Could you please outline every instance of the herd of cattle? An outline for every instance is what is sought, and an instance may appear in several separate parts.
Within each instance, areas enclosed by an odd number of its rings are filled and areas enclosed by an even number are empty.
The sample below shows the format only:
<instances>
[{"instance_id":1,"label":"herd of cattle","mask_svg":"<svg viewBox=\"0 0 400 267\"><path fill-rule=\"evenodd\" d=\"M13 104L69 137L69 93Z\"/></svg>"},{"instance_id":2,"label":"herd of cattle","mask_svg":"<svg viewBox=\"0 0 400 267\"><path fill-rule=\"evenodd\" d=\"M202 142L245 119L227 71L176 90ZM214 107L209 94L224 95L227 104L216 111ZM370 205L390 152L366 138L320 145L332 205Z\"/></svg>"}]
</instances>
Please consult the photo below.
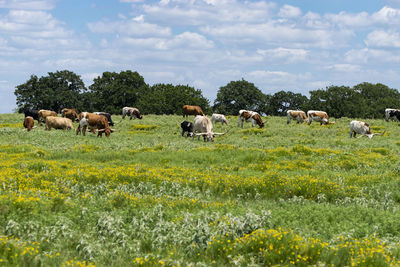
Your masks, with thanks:
<instances>
[{"instance_id":1,"label":"herd of cattle","mask_svg":"<svg viewBox=\"0 0 400 267\"><path fill-rule=\"evenodd\" d=\"M24 112L25 116L23 125L29 131L35 128L33 120L37 120L40 126L44 121L46 130L57 129L74 129L72 122L78 122L79 124L76 130L77 135L82 133L84 137L87 127L92 133L97 133L100 138L104 132L107 138L115 130L110 127L115 125L109 113L101 112L93 112L95 113L84 112L78 113L77 109L70 109L64 108L61 112L63 117L59 117L55 111L27 109ZM213 133L213 125L220 121L222 125L230 123L223 114L213 114L211 118L206 117L200 106L184 105L182 109L182 113L184 118L190 115L195 116L193 123L185 120L181 123L182 137L186 133L188 137L203 136L204 141L212 141L216 135L223 135L227 133ZM298 123L307 122L309 126L313 121L326 125L333 124L335 122L330 122L328 114L323 111L310 110L306 113L300 110L287 110L287 125L294 119ZM264 124L259 113L247 110L240 110L238 118L238 126L243 128L243 122L251 122L253 127L257 124L260 128L264 128ZM375 135L381 135L383 134L371 133L370 127L368 123L354 120L350 124L350 137L356 137L356 133L371 138ZM142 119L143 117L137 108L127 107L122 108L122 117L121 121L126 117ZM400 109L385 109L385 118L387 122L391 119L400 121Z\"/></svg>"}]
</instances>

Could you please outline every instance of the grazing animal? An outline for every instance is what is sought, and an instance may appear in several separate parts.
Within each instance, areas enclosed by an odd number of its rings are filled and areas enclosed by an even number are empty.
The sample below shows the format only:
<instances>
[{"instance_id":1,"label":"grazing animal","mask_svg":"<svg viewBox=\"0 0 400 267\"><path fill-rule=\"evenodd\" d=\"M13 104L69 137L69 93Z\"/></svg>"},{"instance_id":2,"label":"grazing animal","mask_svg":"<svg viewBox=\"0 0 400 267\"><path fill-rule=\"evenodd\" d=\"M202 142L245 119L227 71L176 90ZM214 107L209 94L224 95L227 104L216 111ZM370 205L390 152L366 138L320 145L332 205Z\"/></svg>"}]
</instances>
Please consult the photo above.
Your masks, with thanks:
<instances>
[{"instance_id":1,"label":"grazing animal","mask_svg":"<svg viewBox=\"0 0 400 267\"><path fill-rule=\"evenodd\" d=\"M57 113L55 111L45 110L39 110L38 115L38 121L40 126L41 124L41 122L45 122L46 121L46 117L51 116L57 117Z\"/></svg>"},{"instance_id":2,"label":"grazing animal","mask_svg":"<svg viewBox=\"0 0 400 267\"><path fill-rule=\"evenodd\" d=\"M210 119L208 117L200 115L197 115L194 120L193 127L193 132L196 134L192 135L192 136L194 140L194 135L198 136L198 140L200 140L200 136L203 136L205 142L206 141L213 141L215 135L223 135L227 132L223 133L216 133L212 132L212 123Z\"/></svg>"},{"instance_id":3,"label":"grazing animal","mask_svg":"<svg viewBox=\"0 0 400 267\"><path fill-rule=\"evenodd\" d=\"M72 120L68 118L57 117L51 116L47 116L46 119L46 123L45 130L51 130L51 128L58 129L66 130L69 129L74 129L72 122Z\"/></svg>"},{"instance_id":4,"label":"grazing animal","mask_svg":"<svg viewBox=\"0 0 400 267\"><path fill-rule=\"evenodd\" d=\"M199 106L189 105L185 105L182 107L182 111L183 117L188 117L189 115L193 115L195 116L200 115L204 116L204 114L201 107Z\"/></svg>"},{"instance_id":5,"label":"grazing animal","mask_svg":"<svg viewBox=\"0 0 400 267\"><path fill-rule=\"evenodd\" d=\"M292 120L296 120L298 124L299 123L308 122L308 120L307 116L305 112L300 110L288 110L287 113L287 123L288 125L291 121Z\"/></svg>"},{"instance_id":6,"label":"grazing animal","mask_svg":"<svg viewBox=\"0 0 400 267\"><path fill-rule=\"evenodd\" d=\"M361 137L366 136L370 138L370 139L375 135L382 135L385 133L371 133L370 127L368 123L360 121L354 120L350 122L350 138L354 137L355 138L356 138L356 134L361 134Z\"/></svg>"},{"instance_id":7,"label":"grazing animal","mask_svg":"<svg viewBox=\"0 0 400 267\"><path fill-rule=\"evenodd\" d=\"M217 122L221 122L221 124L226 124L230 123L228 121L223 114L219 114L213 113L215 114L212 114L211 120L213 124L216 124Z\"/></svg>"},{"instance_id":8,"label":"grazing animal","mask_svg":"<svg viewBox=\"0 0 400 267\"><path fill-rule=\"evenodd\" d=\"M86 129L88 126L94 130L97 130L98 134L98 137L102 137L102 134L105 133L106 137L109 137L111 133L115 131L115 130L110 128L107 118L104 116L92 113L87 112L83 112L79 114L79 125L76 131L77 136L82 130L83 137L84 136L85 136Z\"/></svg>"},{"instance_id":9,"label":"grazing animal","mask_svg":"<svg viewBox=\"0 0 400 267\"><path fill-rule=\"evenodd\" d=\"M244 121L249 122L251 121L252 123L252 127L254 127L257 122L257 126L258 124L260 128L262 128L264 127L264 123L262 121L261 117L257 112L245 110L241 110L240 109L239 114L238 126L242 126L240 127L243 128L243 123Z\"/></svg>"},{"instance_id":10,"label":"grazing animal","mask_svg":"<svg viewBox=\"0 0 400 267\"><path fill-rule=\"evenodd\" d=\"M71 119L73 121L79 122L79 114L77 110L73 108L71 109L65 108L61 110L62 116L62 117Z\"/></svg>"},{"instance_id":11,"label":"grazing animal","mask_svg":"<svg viewBox=\"0 0 400 267\"><path fill-rule=\"evenodd\" d=\"M187 121L183 121L181 124L182 134L183 137L184 135L184 133L187 132L187 136L190 137L188 136L193 136L193 123Z\"/></svg>"},{"instance_id":12,"label":"grazing animal","mask_svg":"<svg viewBox=\"0 0 400 267\"><path fill-rule=\"evenodd\" d=\"M139 110L137 108L129 107L124 107L122 110L122 119L124 119L127 114L130 118L130 120L135 117L139 119L142 119L142 115L141 115Z\"/></svg>"},{"instance_id":13,"label":"grazing animal","mask_svg":"<svg viewBox=\"0 0 400 267\"><path fill-rule=\"evenodd\" d=\"M321 111L309 110L307 113L308 120L308 124L309 126L312 122L313 121L320 122L320 125L324 124L329 125L327 124L332 124L335 122L329 122L329 117L327 113L323 111Z\"/></svg>"},{"instance_id":14,"label":"grazing animal","mask_svg":"<svg viewBox=\"0 0 400 267\"><path fill-rule=\"evenodd\" d=\"M103 112L94 112L94 114L101 115L106 117L110 126L114 126L114 123L111 118L111 114Z\"/></svg>"},{"instance_id":15,"label":"grazing animal","mask_svg":"<svg viewBox=\"0 0 400 267\"><path fill-rule=\"evenodd\" d=\"M388 122L390 119L400 121L400 110L398 109L394 109L388 108L386 109L385 110L385 120Z\"/></svg>"},{"instance_id":16,"label":"grazing animal","mask_svg":"<svg viewBox=\"0 0 400 267\"><path fill-rule=\"evenodd\" d=\"M25 117L24 120L23 125L25 129L26 127L27 131L28 131L32 130L34 127L34 121L33 117L29 116Z\"/></svg>"},{"instance_id":17,"label":"grazing animal","mask_svg":"<svg viewBox=\"0 0 400 267\"><path fill-rule=\"evenodd\" d=\"M29 116L33 118L33 119L38 121L39 122L38 110L27 108L29 109L24 109L24 116L27 117Z\"/></svg>"}]
</instances>

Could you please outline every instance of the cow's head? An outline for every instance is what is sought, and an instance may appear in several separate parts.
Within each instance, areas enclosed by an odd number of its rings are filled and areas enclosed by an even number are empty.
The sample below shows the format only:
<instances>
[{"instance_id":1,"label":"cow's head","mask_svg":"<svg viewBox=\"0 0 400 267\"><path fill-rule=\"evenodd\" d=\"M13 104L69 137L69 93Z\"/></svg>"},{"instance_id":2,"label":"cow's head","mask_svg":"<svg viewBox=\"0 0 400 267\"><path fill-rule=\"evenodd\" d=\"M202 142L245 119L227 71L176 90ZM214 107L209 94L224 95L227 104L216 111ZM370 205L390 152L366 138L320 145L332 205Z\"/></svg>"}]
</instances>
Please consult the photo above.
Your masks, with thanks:
<instances>
[{"instance_id":1,"label":"cow's head","mask_svg":"<svg viewBox=\"0 0 400 267\"><path fill-rule=\"evenodd\" d=\"M96 131L98 132L100 137L102 136L102 133L105 133L106 137L110 137L111 133L114 132L115 132L115 130L108 127L109 128L100 129Z\"/></svg>"}]
</instances>

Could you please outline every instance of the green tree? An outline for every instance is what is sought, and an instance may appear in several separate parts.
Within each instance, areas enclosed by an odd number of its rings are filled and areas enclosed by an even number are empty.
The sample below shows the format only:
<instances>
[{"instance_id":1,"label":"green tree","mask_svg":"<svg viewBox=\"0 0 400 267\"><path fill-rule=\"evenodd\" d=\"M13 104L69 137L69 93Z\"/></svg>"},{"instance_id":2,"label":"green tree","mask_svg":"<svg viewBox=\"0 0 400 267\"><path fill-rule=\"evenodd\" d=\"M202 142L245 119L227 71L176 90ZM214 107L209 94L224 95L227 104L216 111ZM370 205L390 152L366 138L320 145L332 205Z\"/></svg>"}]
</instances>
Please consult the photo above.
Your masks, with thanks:
<instances>
[{"instance_id":1,"label":"green tree","mask_svg":"<svg viewBox=\"0 0 400 267\"><path fill-rule=\"evenodd\" d=\"M182 114L182 106L186 104L193 105L197 105L201 107L205 113L211 113L210 105L208 100L203 96L201 91L187 85L177 85L175 86L171 84L156 84L151 86L146 93L140 96L137 103L137 107L145 114Z\"/></svg>"},{"instance_id":2,"label":"green tree","mask_svg":"<svg viewBox=\"0 0 400 267\"><path fill-rule=\"evenodd\" d=\"M307 97L299 93L295 93L288 91L280 91L267 98L265 110L268 115L279 116L286 115L286 111L290 109L295 110L299 110L297 109L303 110L308 101Z\"/></svg>"},{"instance_id":3,"label":"green tree","mask_svg":"<svg viewBox=\"0 0 400 267\"><path fill-rule=\"evenodd\" d=\"M139 73L128 70L119 73L113 72L104 72L101 77L95 78L93 84L89 86L90 93L85 96L87 97L92 97L92 108L98 111L102 111L114 114L120 114L123 107L127 106L136 107L138 99L144 94L148 93L148 86L145 82L143 77Z\"/></svg>"},{"instance_id":4,"label":"green tree","mask_svg":"<svg viewBox=\"0 0 400 267\"><path fill-rule=\"evenodd\" d=\"M255 111L261 113L259 114L265 113L264 108L265 107L266 95L261 92L254 84L246 81L243 79L239 81L230 81L227 85L220 88L215 99L213 109L215 112L230 115L237 115L240 109L245 109Z\"/></svg>"},{"instance_id":5,"label":"green tree","mask_svg":"<svg viewBox=\"0 0 400 267\"><path fill-rule=\"evenodd\" d=\"M365 103L362 117L369 118L384 118L384 110L387 108L400 108L400 92L396 89L392 89L385 85L379 83L375 84L367 83L361 83L355 86L354 85L354 90L358 92L363 98Z\"/></svg>"},{"instance_id":6,"label":"green tree","mask_svg":"<svg viewBox=\"0 0 400 267\"><path fill-rule=\"evenodd\" d=\"M16 86L14 93L16 95L17 105L20 109L28 108L41 109L47 109L60 112L64 107L82 109L83 107L83 103L80 95L87 90L83 82L79 76L72 72L67 70L64 70L55 72L56 73L49 72L48 76L44 76L40 78L34 75L31 75L30 79L23 84Z\"/></svg>"}]
</instances>

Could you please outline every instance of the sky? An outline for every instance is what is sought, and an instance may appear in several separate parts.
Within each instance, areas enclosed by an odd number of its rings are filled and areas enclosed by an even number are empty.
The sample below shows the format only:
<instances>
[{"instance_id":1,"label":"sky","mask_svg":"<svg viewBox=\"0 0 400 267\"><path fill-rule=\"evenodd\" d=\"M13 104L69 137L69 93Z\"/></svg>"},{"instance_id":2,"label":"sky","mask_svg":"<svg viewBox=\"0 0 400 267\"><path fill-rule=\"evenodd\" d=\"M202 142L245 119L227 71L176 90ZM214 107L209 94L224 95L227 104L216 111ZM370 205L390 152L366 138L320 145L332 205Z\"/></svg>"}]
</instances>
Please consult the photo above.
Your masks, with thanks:
<instances>
[{"instance_id":1,"label":"sky","mask_svg":"<svg viewBox=\"0 0 400 267\"><path fill-rule=\"evenodd\" d=\"M16 109L15 88L30 79L31 75L47 76L49 72L68 70L79 75L87 87L93 83L93 79L105 72L137 71L149 85L160 83L183 84L202 90L204 96L213 104L219 88L233 81L244 79L255 84L263 93L270 94L283 90L308 95L309 91L335 85L353 86L361 82L382 83L392 88L400 89L400 0L367 0L359 1L337 0L279 0L275 1L257 0L153 0L0 0L0 96L1 100L0 113L9 113Z\"/></svg>"}]
</instances>

